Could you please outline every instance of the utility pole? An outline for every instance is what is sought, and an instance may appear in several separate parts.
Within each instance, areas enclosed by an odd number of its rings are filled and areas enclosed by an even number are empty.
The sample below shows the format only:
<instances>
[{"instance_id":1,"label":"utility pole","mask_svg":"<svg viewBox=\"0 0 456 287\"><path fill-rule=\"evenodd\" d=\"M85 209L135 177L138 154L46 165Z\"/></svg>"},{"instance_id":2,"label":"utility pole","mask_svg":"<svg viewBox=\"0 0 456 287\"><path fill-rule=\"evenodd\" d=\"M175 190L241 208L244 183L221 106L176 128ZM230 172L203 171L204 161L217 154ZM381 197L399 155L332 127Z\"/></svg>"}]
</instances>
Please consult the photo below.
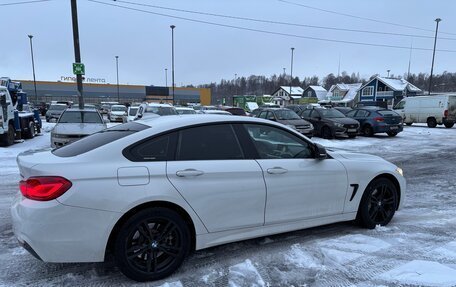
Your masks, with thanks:
<instances>
[{"instance_id":1,"label":"utility pole","mask_svg":"<svg viewBox=\"0 0 456 287\"><path fill-rule=\"evenodd\" d=\"M119 84L119 75L118 60L119 56L115 56L116 60L116 66L117 82L117 102L120 103L120 99Z\"/></svg>"},{"instance_id":2,"label":"utility pole","mask_svg":"<svg viewBox=\"0 0 456 287\"><path fill-rule=\"evenodd\" d=\"M79 38L78 22L77 15L77 4L76 0L71 0L72 23L73 31L74 50L75 56L75 63L81 63L80 47ZM77 86L78 93L79 107L81 109L85 108L84 107L83 91L82 74L76 74Z\"/></svg>"},{"instance_id":3,"label":"utility pole","mask_svg":"<svg viewBox=\"0 0 456 287\"><path fill-rule=\"evenodd\" d=\"M285 77L286 73L286 68L284 66L283 70L283 74Z\"/></svg>"},{"instance_id":4,"label":"utility pole","mask_svg":"<svg viewBox=\"0 0 456 287\"><path fill-rule=\"evenodd\" d=\"M165 87L167 87L168 86L167 81L167 70L169 69L165 68Z\"/></svg>"},{"instance_id":5,"label":"utility pole","mask_svg":"<svg viewBox=\"0 0 456 287\"><path fill-rule=\"evenodd\" d=\"M388 75L387 73L387 78L389 78L390 70L389 68L387 71Z\"/></svg>"},{"instance_id":6,"label":"utility pole","mask_svg":"<svg viewBox=\"0 0 456 287\"><path fill-rule=\"evenodd\" d=\"M407 81L411 80L410 79L410 75L411 61L412 53L413 37L412 40L410 47L409 58L408 66Z\"/></svg>"},{"instance_id":7,"label":"utility pole","mask_svg":"<svg viewBox=\"0 0 456 287\"><path fill-rule=\"evenodd\" d=\"M172 31L172 103L174 106L175 94L175 86L174 69L174 28L176 27L175 25L171 25L170 27Z\"/></svg>"},{"instance_id":8,"label":"utility pole","mask_svg":"<svg viewBox=\"0 0 456 287\"><path fill-rule=\"evenodd\" d=\"M33 80L34 84L35 100L35 105L39 104L38 103L38 98L36 84L35 72L34 61L34 57L32 41L33 35L28 35L30 41L31 55L32 62Z\"/></svg>"},{"instance_id":9,"label":"utility pole","mask_svg":"<svg viewBox=\"0 0 456 287\"><path fill-rule=\"evenodd\" d=\"M337 76L339 79L340 75L340 68L341 56L339 52L338 70L338 76Z\"/></svg>"},{"instance_id":10,"label":"utility pole","mask_svg":"<svg viewBox=\"0 0 456 287\"><path fill-rule=\"evenodd\" d=\"M430 95L431 94L432 84L433 71L435 55L436 46L438 31L439 22L443 20L439 18L437 18L436 20L435 18L436 25L435 40L434 42L433 55L431 69L431 71L429 83L429 88L428 95Z\"/></svg>"},{"instance_id":11,"label":"utility pole","mask_svg":"<svg viewBox=\"0 0 456 287\"><path fill-rule=\"evenodd\" d=\"M290 99L293 99L291 98L292 92L292 88L293 72L293 61L294 51L294 47L292 47L291 50L291 68L290 72L291 76L290 83Z\"/></svg>"}]
</instances>

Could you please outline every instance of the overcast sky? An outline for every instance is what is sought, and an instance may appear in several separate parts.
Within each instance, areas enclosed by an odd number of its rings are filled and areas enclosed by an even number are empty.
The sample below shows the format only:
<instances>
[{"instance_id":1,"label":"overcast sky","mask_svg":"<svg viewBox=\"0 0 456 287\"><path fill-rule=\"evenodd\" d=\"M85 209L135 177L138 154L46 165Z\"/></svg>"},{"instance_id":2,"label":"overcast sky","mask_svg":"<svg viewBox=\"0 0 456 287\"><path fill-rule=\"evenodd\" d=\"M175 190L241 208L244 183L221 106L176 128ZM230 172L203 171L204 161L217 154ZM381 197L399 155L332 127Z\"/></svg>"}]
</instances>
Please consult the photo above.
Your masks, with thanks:
<instances>
[{"instance_id":1,"label":"overcast sky","mask_svg":"<svg viewBox=\"0 0 456 287\"><path fill-rule=\"evenodd\" d=\"M234 78L235 73L239 76L279 74L285 68L290 73L290 46L295 48L293 74L300 77L316 75L321 78L331 72L337 75L339 54L341 59L341 71L358 72L366 78L377 73L385 76L389 68L394 75L402 75L407 72L410 50L404 49L366 46L322 41L261 33L216 26L108 6L83 0L78 0L78 7L82 60L86 67L86 77L103 78L110 83L116 83L115 55L119 56L120 83L125 84L165 85L165 68L168 68L168 85L171 80L171 25L175 24L175 79L177 85L200 84ZM439 29L440 36L455 40L438 39L437 49L456 50L456 1L448 0L376 0L286 0L330 11L432 30L425 31L348 17L282 2L278 0L237 0L223 1L205 0L128 0L131 2L204 12L300 24L426 36L431 38L370 34L251 22L130 5L109 0L100 1L171 15L241 27L311 37L407 47L432 48L436 17L442 18ZM37 80L57 81L62 76L71 76L74 59L71 19L70 0L55 0L41 3L9 6L0 6L0 25L3 29L0 50L0 76L8 76L15 79L32 79L31 57L28 34L33 34L36 76ZM430 72L432 51L412 50L411 73ZM445 71L456 72L456 52L437 51L434 72L439 73ZM23 0L0 0L0 5Z\"/></svg>"}]
</instances>

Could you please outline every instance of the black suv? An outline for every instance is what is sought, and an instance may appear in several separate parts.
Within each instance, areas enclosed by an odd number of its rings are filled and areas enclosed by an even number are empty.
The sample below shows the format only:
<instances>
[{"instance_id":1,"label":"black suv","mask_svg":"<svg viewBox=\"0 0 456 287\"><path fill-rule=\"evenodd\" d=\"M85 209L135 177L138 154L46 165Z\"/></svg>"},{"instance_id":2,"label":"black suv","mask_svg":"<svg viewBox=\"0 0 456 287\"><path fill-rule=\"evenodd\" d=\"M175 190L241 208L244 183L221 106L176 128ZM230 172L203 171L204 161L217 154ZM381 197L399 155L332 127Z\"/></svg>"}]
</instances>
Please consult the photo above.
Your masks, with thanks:
<instances>
[{"instance_id":1,"label":"black suv","mask_svg":"<svg viewBox=\"0 0 456 287\"><path fill-rule=\"evenodd\" d=\"M281 123L303 134L309 138L313 137L313 127L311 123L299 117L296 113L291 110L284 108L269 108L265 109L262 109L257 117L274 121Z\"/></svg>"},{"instance_id":2,"label":"black suv","mask_svg":"<svg viewBox=\"0 0 456 287\"><path fill-rule=\"evenodd\" d=\"M304 119L312 123L314 127L314 134L326 139L331 139L337 136L342 136L346 135L351 138L355 138L358 133L359 129L359 122L353 119L347 117L339 111L335 109L331 108L313 108L303 110L299 115Z\"/></svg>"}]
</instances>

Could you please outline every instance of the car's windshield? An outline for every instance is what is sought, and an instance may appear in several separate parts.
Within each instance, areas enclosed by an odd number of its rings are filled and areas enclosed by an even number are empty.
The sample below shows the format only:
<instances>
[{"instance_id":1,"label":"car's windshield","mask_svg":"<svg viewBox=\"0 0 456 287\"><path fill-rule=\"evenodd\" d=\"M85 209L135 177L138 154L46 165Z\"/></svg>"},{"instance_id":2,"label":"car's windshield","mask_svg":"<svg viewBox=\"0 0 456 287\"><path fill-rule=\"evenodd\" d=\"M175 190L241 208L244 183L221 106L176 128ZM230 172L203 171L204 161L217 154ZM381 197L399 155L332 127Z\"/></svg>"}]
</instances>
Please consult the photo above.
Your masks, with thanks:
<instances>
[{"instance_id":1,"label":"car's windshield","mask_svg":"<svg viewBox=\"0 0 456 287\"><path fill-rule=\"evenodd\" d=\"M64 110L68 107L65 105L51 105L49 109L50 110L60 110L58 111L63 110Z\"/></svg>"},{"instance_id":2,"label":"car's windshield","mask_svg":"<svg viewBox=\"0 0 456 287\"><path fill-rule=\"evenodd\" d=\"M344 118L345 116L344 114L339 111L335 109L319 109L319 111L322 117L325 118Z\"/></svg>"},{"instance_id":3,"label":"car's windshield","mask_svg":"<svg viewBox=\"0 0 456 287\"><path fill-rule=\"evenodd\" d=\"M275 111L275 114L278 120L297 120L301 118L294 112L290 110L285 110L285 109L283 110L279 110Z\"/></svg>"},{"instance_id":4,"label":"car's windshield","mask_svg":"<svg viewBox=\"0 0 456 287\"><path fill-rule=\"evenodd\" d=\"M113 106L111 109L111 111L119 111L124 112L126 111L126 107L124 106Z\"/></svg>"},{"instance_id":5,"label":"car's windshield","mask_svg":"<svg viewBox=\"0 0 456 287\"><path fill-rule=\"evenodd\" d=\"M171 107L159 106L148 106L145 111L145 113L153 113L161 116L170 115L176 115L179 113L177 113L175 108L170 106Z\"/></svg>"},{"instance_id":6,"label":"car's windshield","mask_svg":"<svg viewBox=\"0 0 456 287\"><path fill-rule=\"evenodd\" d=\"M135 108L130 108L129 112L129 116L135 116L137 112L138 108L139 107L133 107Z\"/></svg>"},{"instance_id":7,"label":"car's windshield","mask_svg":"<svg viewBox=\"0 0 456 287\"><path fill-rule=\"evenodd\" d=\"M62 115L59 120L58 123L93 123L102 124L103 122L101 118L98 113L94 112L80 111L67 111L62 114Z\"/></svg>"}]
</instances>

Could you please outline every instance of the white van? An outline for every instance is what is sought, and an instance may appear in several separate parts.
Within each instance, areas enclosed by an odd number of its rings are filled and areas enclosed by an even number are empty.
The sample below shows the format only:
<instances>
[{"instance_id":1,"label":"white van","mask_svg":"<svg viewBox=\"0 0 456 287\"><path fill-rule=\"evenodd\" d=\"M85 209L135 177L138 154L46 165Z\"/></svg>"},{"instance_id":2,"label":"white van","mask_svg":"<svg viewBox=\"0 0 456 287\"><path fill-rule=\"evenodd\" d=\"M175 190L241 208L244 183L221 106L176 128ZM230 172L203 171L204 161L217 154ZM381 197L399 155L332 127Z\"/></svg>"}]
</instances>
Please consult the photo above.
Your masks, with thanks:
<instances>
[{"instance_id":1,"label":"white van","mask_svg":"<svg viewBox=\"0 0 456 287\"><path fill-rule=\"evenodd\" d=\"M433 128L439 125L445 125L445 127L449 128L453 127L456 120L456 95L450 95L440 94L442 95L420 96L405 98L398 103L393 109L402 116L406 125L410 125L414 123L427 123L428 127Z\"/></svg>"}]
</instances>

